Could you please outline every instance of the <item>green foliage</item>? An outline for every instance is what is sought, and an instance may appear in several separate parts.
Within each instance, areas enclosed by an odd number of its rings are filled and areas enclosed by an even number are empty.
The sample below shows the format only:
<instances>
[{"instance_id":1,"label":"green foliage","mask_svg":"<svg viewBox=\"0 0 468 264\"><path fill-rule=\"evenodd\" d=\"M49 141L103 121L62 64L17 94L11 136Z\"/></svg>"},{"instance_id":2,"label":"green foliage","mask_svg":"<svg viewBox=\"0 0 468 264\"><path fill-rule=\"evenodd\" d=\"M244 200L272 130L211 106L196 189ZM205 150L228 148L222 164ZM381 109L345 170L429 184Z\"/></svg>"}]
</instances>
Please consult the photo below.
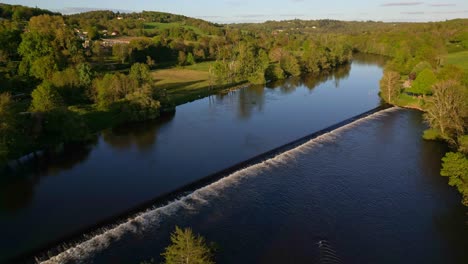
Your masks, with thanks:
<instances>
[{"instance_id":1,"label":"green foliage","mask_svg":"<svg viewBox=\"0 0 468 264\"><path fill-rule=\"evenodd\" d=\"M122 64L126 62L130 57L132 50L129 46L128 44L115 44L112 49L112 54L121 61Z\"/></svg>"},{"instance_id":2,"label":"green foliage","mask_svg":"<svg viewBox=\"0 0 468 264\"><path fill-rule=\"evenodd\" d=\"M416 74L417 77L423 70L427 69L432 70L432 65L426 61L421 61L423 62L418 63L412 70L411 72Z\"/></svg>"},{"instance_id":3,"label":"green foliage","mask_svg":"<svg viewBox=\"0 0 468 264\"><path fill-rule=\"evenodd\" d=\"M76 70L77 68L80 84L81 86L85 87L89 87L92 85L92 81L94 77L95 74L94 73L92 70L90 65L86 63L81 63L77 65Z\"/></svg>"},{"instance_id":4,"label":"green foliage","mask_svg":"<svg viewBox=\"0 0 468 264\"><path fill-rule=\"evenodd\" d=\"M463 135L458 138L458 151L464 153L466 155L468 155L468 135Z\"/></svg>"},{"instance_id":5,"label":"green foliage","mask_svg":"<svg viewBox=\"0 0 468 264\"><path fill-rule=\"evenodd\" d=\"M439 131L435 129L428 129L423 132L423 138L426 140L439 140L444 138L441 136Z\"/></svg>"},{"instance_id":6,"label":"green foliage","mask_svg":"<svg viewBox=\"0 0 468 264\"><path fill-rule=\"evenodd\" d=\"M114 74L106 74L103 78L99 79L95 79L93 83L94 95L94 99L98 106L102 108L106 108L115 102L123 98L127 95L134 92L138 86L137 80L125 75L120 73Z\"/></svg>"},{"instance_id":7,"label":"green foliage","mask_svg":"<svg viewBox=\"0 0 468 264\"><path fill-rule=\"evenodd\" d=\"M9 154L9 147L11 143L11 139L10 135L14 132L15 121L13 109L13 101L10 95L11 94L3 93L0 96L0 163L6 160Z\"/></svg>"},{"instance_id":8,"label":"green foliage","mask_svg":"<svg viewBox=\"0 0 468 264\"><path fill-rule=\"evenodd\" d=\"M54 110L63 106L63 100L56 88L54 88L50 82L44 82L38 86L31 94L32 98L31 107L30 105L30 110L34 112L48 112Z\"/></svg>"},{"instance_id":9,"label":"green foliage","mask_svg":"<svg viewBox=\"0 0 468 264\"><path fill-rule=\"evenodd\" d=\"M136 80L136 81L139 86L144 85L142 84L150 83L152 79L149 67L147 64L140 63L136 63L131 66L129 77Z\"/></svg>"},{"instance_id":10,"label":"green foliage","mask_svg":"<svg viewBox=\"0 0 468 264\"><path fill-rule=\"evenodd\" d=\"M76 142L85 140L91 136L89 129L81 116L64 108L59 108L48 112L35 115L37 120L35 122L40 124L38 131L36 131L36 137L38 142L45 147L65 142Z\"/></svg>"},{"instance_id":11,"label":"green foliage","mask_svg":"<svg viewBox=\"0 0 468 264\"><path fill-rule=\"evenodd\" d=\"M283 56L279 62L280 62L280 66L287 76L299 76L301 73L300 67L296 58L296 57L290 54L287 54Z\"/></svg>"},{"instance_id":12,"label":"green foliage","mask_svg":"<svg viewBox=\"0 0 468 264\"><path fill-rule=\"evenodd\" d=\"M188 53L186 60L186 64L188 65L192 65L196 63L194 56L192 53Z\"/></svg>"},{"instance_id":13,"label":"green foliage","mask_svg":"<svg viewBox=\"0 0 468 264\"><path fill-rule=\"evenodd\" d=\"M176 226L176 230L171 234L171 240L172 244L166 248L165 252L161 255L166 259L164 263L169 264L210 264L214 263L212 260L212 255L211 251L207 245L204 238L199 235L195 235L190 228L183 229L183 230Z\"/></svg>"},{"instance_id":14,"label":"green foliage","mask_svg":"<svg viewBox=\"0 0 468 264\"><path fill-rule=\"evenodd\" d=\"M271 64L267 69L265 74L267 79L272 80L281 80L287 77L281 67L280 68L279 64L274 63L276 64Z\"/></svg>"},{"instance_id":15,"label":"green foliage","mask_svg":"<svg viewBox=\"0 0 468 264\"><path fill-rule=\"evenodd\" d=\"M71 29L66 26L62 16L58 16L40 15L42 16L32 17L28 25L28 31L22 35L22 41L18 49L18 53L22 56L22 61L20 67L21 74L27 74L43 80L50 78L52 73L57 70L63 68L68 60L73 61L77 61L82 60L80 45L73 33Z\"/></svg>"},{"instance_id":16,"label":"green foliage","mask_svg":"<svg viewBox=\"0 0 468 264\"><path fill-rule=\"evenodd\" d=\"M119 106L122 110L120 112L124 115L126 120L131 121L141 121L154 119L159 117L161 105L160 102L153 99L151 93L151 87L146 87L148 88L143 88L138 91L128 95L125 98L125 100L121 101Z\"/></svg>"},{"instance_id":17,"label":"green foliage","mask_svg":"<svg viewBox=\"0 0 468 264\"><path fill-rule=\"evenodd\" d=\"M461 153L457 153L449 152L442 160L443 162L441 171L441 175L444 176L449 177L449 185L457 187L458 191L463 195L462 203L468 207L468 160L467 156Z\"/></svg>"},{"instance_id":18,"label":"green foliage","mask_svg":"<svg viewBox=\"0 0 468 264\"><path fill-rule=\"evenodd\" d=\"M431 69L426 69L422 70L413 83L411 88L407 89L407 91L416 94L421 94L423 95L432 94L432 85L434 85L437 81L437 79L434 73Z\"/></svg>"}]
</instances>

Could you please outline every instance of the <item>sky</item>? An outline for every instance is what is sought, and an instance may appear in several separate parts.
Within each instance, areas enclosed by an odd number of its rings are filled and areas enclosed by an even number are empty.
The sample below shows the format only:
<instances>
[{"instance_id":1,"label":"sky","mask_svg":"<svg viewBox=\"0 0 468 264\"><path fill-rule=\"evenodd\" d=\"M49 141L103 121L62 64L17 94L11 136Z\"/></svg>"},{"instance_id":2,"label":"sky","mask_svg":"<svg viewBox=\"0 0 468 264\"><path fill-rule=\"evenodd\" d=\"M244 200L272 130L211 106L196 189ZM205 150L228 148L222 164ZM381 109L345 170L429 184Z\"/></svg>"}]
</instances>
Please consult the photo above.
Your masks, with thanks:
<instances>
[{"instance_id":1,"label":"sky","mask_svg":"<svg viewBox=\"0 0 468 264\"><path fill-rule=\"evenodd\" d=\"M17 4L47 9L67 14L100 9L113 10L124 12L143 11L159 11L185 15L219 23L263 22L267 20L310 19L328 19L365 21L369 20L391 22L399 22L406 21L410 22L437 21L456 18L468 18L468 0L442 0L436 1L398 0L394 1L376 0L123 0L19 0L15 1L7 0L1 2L9 4Z\"/></svg>"}]
</instances>

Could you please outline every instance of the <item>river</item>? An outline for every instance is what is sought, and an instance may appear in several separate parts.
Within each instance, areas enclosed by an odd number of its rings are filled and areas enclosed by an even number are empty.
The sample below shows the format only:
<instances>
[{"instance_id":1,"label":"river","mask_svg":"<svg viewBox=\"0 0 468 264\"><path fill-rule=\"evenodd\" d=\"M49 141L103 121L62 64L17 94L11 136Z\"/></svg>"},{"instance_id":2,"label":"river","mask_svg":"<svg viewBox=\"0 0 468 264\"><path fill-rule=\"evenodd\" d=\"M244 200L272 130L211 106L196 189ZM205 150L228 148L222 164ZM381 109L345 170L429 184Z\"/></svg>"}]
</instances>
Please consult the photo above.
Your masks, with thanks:
<instances>
[{"instance_id":1,"label":"river","mask_svg":"<svg viewBox=\"0 0 468 264\"><path fill-rule=\"evenodd\" d=\"M404 110L392 109L369 118L362 125L352 124L337 136L331 136L301 151L290 153L280 161L241 171L246 177L229 177L216 188L204 187L199 197L191 197L148 212L149 218L140 218L107 231L91 244L85 238L76 251L69 250L61 261L107 262L137 262L151 256L158 256L175 224L191 227L219 245L221 250L218 256L220 263L278 262L296 257L299 263L318 257L314 252L318 240L327 240L342 259L365 263L375 263L379 256L396 255L382 260L395 260L410 256L414 260L441 260L450 256L456 261L466 259L459 247L467 246L466 210L460 204L458 195L439 174L440 159L446 150L442 144L421 141L420 135L424 128L420 113ZM325 76L289 80L264 86L254 86L202 99L178 107L177 112L154 122L130 125L105 131L90 144L66 147L63 153L40 158L1 182L0 224L7 227L0 238L0 261L43 246L207 175L378 106L378 82L382 75L382 57L358 57L353 63Z\"/></svg>"}]
</instances>

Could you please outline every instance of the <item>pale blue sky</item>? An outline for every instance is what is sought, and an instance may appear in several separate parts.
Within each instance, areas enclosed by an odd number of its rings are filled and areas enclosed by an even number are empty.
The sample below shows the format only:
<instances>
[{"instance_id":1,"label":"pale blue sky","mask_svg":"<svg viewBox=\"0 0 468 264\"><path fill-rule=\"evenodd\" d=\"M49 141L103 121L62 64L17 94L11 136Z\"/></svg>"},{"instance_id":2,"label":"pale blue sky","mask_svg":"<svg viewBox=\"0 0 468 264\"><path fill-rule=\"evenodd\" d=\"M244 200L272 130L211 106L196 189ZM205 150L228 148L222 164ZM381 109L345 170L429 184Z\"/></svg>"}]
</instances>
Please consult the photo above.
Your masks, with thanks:
<instances>
[{"instance_id":1,"label":"pale blue sky","mask_svg":"<svg viewBox=\"0 0 468 264\"><path fill-rule=\"evenodd\" d=\"M446 0L434 1L400 0L391 1L379 0L244 0L127 0L123 1L117 0L19 0L15 1L7 0L2 2L9 4L18 4L30 6L35 6L65 13L71 13L99 9L106 9L128 11L138 11L145 10L169 12L203 19L215 22L227 23L234 22L262 22L266 20L307 19L322 19L326 18L342 20L367 20L390 21L437 21L455 18L468 18L468 0Z\"/></svg>"}]
</instances>

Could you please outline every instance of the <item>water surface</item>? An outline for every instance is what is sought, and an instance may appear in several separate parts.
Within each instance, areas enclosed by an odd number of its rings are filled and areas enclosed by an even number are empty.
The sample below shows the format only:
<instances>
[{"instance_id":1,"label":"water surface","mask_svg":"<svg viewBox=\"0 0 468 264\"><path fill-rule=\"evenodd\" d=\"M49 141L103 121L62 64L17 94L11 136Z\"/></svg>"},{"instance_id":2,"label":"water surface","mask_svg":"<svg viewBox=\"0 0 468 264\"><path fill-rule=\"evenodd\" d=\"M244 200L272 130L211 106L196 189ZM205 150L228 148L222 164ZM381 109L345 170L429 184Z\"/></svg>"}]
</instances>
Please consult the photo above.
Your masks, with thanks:
<instances>
[{"instance_id":1,"label":"water surface","mask_svg":"<svg viewBox=\"0 0 468 264\"><path fill-rule=\"evenodd\" d=\"M90 144L66 147L63 153L42 158L30 165L23 165L23 169L13 175L4 175L0 183L0 224L6 228L0 237L0 261L36 248L126 210L186 184L239 162L373 108L381 104L378 95L378 83L382 75L382 57L359 57L351 64L343 67L328 75L320 76L307 76L301 79L292 79L263 86L255 86L213 96L177 107L177 112L156 121L130 125L105 131Z\"/></svg>"}]
</instances>

